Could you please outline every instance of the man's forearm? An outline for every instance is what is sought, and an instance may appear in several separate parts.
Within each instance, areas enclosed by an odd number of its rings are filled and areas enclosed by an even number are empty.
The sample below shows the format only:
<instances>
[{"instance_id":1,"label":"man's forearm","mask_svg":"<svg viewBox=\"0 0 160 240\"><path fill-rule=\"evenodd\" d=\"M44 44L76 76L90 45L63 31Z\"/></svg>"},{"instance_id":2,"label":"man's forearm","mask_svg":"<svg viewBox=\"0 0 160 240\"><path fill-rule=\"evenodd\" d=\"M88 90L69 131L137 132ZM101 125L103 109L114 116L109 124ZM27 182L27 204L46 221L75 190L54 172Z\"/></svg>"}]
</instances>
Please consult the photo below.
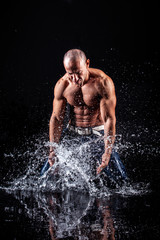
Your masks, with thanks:
<instances>
[{"instance_id":1,"label":"man's forearm","mask_svg":"<svg viewBox=\"0 0 160 240\"><path fill-rule=\"evenodd\" d=\"M108 118L106 122L104 124L104 137L105 151L103 155L102 156L102 161L100 165L97 169L97 174L98 174L108 165L112 151L113 145L114 145L115 137L115 129L116 119L114 118Z\"/></svg>"},{"instance_id":2,"label":"man's forearm","mask_svg":"<svg viewBox=\"0 0 160 240\"><path fill-rule=\"evenodd\" d=\"M51 117L49 125L49 139L51 143L59 143L62 131L63 125L63 121L59 120L55 117ZM54 150L53 149L52 145L51 147L50 145L50 151Z\"/></svg>"},{"instance_id":3,"label":"man's forearm","mask_svg":"<svg viewBox=\"0 0 160 240\"><path fill-rule=\"evenodd\" d=\"M115 126L116 124L116 120L115 118L111 119L113 118L108 118L105 124L104 125L104 136L105 150L104 155L106 156L105 161L105 162L107 165L110 159L110 156L112 152L113 145L114 145L116 130Z\"/></svg>"}]
</instances>

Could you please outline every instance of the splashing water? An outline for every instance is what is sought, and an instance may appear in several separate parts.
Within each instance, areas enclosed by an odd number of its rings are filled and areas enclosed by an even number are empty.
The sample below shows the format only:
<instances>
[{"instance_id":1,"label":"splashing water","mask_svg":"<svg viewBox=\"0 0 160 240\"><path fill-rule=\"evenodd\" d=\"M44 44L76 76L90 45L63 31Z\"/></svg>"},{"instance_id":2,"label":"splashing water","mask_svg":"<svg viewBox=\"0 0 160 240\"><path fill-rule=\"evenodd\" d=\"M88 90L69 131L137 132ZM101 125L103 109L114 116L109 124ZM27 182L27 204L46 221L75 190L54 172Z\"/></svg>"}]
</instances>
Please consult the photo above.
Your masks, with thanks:
<instances>
[{"instance_id":1,"label":"splashing water","mask_svg":"<svg viewBox=\"0 0 160 240\"><path fill-rule=\"evenodd\" d=\"M70 141L65 142L65 137L61 144L56 145L56 153L58 160L41 178L40 175L40 170L47 157L49 143L45 141L46 134L42 136L35 136L28 140L21 149L12 153L5 153L4 155L6 162L11 161L13 166L9 170L7 175L3 179L3 184L1 185L1 189L9 190L13 191L17 190L38 191L46 192L49 191L64 191L67 189L87 192L91 195L98 194L99 196L103 195L108 196L111 194L116 193L124 195L133 195L144 194L150 191L149 188L149 183L133 183L133 181L122 186L117 186L116 189L109 189L105 181L105 174L103 173L97 176L95 174L95 170L91 164L91 157L89 147L92 143L92 138L86 143L79 144L78 140L71 145ZM124 164L127 164L127 158L129 154L135 154L137 151L143 155L144 153L151 154L157 154L158 149L149 148L146 144L144 147L140 142L136 141L136 145L134 142L123 142L121 134L116 136L115 148L124 158ZM97 138L97 142L102 140L102 137Z\"/></svg>"},{"instance_id":2,"label":"splashing water","mask_svg":"<svg viewBox=\"0 0 160 240\"><path fill-rule=\"evenodd\" d=\"M5 154L5 159L16 159L16 164L14 172L8 174L9 179L5 183L5 189L16 190L44 191L63 191L67 189L77 189L83 191L92 193L96 190L93 185L92 178L93 176L90 161L91 156L88 150L88 145L86 144L79 145L78 140L69 150L67 147L69 143L70 146L69 140L66 147L64 141L60 144L55 146L56 148L56 154L58 159L52 167L40 178L40 169L47 158L47 149L50 143L43 141L40 137L35 139L35 145L32 140L33 147L31 151L27 150L26 152L20 153L20 151L15 153ZM23 171L23 175L17 168L19 165L18 163L23 160L26 162L26 167ZM108 189L105 189L105 192L108 193ZM92 140L88 143L92 145ZM102 183L100 178L100 182L102 186ZM15 173L17 175L15 178ZM4 181L7 177L6 175Z\"/></svg>"}]
</instances>

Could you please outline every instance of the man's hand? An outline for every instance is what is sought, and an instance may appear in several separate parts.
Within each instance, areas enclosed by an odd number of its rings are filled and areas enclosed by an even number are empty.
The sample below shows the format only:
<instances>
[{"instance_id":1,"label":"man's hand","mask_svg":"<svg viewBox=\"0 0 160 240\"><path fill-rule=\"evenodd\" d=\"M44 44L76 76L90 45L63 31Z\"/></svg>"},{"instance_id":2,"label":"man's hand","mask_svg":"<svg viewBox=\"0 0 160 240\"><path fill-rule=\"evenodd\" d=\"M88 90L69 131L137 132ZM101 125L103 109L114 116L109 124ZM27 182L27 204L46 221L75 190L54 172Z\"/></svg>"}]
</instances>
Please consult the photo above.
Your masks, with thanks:
<instances>
[{"instance_id":1,"label":"man's hand","mask_svg":"<svg viewBox=\"0 0 160 240\"><path fill-rule=\"evenodd\" d=\"M109 162L109 158L111 157L108 157L108 154L107 156L105 152L102 156L102 162L98 168L97 169L97 174L101 174L100 173L106 166L107 168L107 166Z\"/></svg>"},{"instance_id":2,"label":"man's hand","mask_svg":"<svg viewBox=\"0 0 160 240\"><path fill-rule=\"evenodd\" d=\"M50 165L50 167L54 165L52 164L54 164L56 155L55 155L54 151L50 151L50 152L49 156L48 161Z\"/></svg>"}]
</instances>

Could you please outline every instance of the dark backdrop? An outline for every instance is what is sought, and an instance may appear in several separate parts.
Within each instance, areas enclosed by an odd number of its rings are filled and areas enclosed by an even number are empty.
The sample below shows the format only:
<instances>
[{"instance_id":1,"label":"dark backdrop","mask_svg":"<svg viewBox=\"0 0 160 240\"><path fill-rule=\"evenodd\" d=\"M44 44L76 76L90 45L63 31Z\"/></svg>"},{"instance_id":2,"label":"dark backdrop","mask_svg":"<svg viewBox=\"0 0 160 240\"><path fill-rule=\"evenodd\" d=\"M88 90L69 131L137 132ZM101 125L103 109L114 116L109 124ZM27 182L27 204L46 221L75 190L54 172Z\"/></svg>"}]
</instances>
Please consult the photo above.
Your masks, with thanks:
<instances>
[{"instance_id":1,"label":"dark backdrop","mask_svg":"<svg viewBox=\"0 0 160 240\"><path fill-rule=\"evenodd\" d=\"M128 122L136 115L137 122L143 123L147 127L152 127L157 119L158 115L158 81L159 73L158 60L159 52L158 9L159 5L153 2L135 1L104 1L55 0L53 1L39 1L36 3L33 1L10 2L5 0L5 4L1 9L1 58L2 62L1 91L1 102L2 110L0 139L2 148L8 148L20 143L23 139L41 131L48 131L48 125L49 119L52 109L53 89L56 82L64 73L62 61L64 53L71 48L79 48L83 50L91 61L91 67L99 68L106 72L115 82L118 100L117 111L117 116L120 123Z\"/></svg>"}]
</instances>

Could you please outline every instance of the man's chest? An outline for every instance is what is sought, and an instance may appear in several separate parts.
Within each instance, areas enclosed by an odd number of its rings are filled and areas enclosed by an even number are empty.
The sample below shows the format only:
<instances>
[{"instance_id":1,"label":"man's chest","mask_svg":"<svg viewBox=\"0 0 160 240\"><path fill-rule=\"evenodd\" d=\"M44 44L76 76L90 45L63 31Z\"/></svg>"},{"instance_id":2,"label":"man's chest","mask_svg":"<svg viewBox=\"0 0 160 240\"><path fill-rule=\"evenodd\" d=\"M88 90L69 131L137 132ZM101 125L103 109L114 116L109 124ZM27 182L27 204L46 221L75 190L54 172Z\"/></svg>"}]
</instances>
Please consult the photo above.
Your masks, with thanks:
<instances>
[{"instance_id":1,"label":"man's chest","mask_svg":"<svg viewBox=\"0 0 160 240\"><path fill-rule=\"evenodd\" d=\"M92 106L99 104L100 98L100 97L96 88L96 87L90 84L87 84L82 87L80 87L76 85L71 84L66 88L64 92L64 96L67 100L68 103L73 106L79 106L86 105L91 107Z\"/></svg>"}]
</instances>

